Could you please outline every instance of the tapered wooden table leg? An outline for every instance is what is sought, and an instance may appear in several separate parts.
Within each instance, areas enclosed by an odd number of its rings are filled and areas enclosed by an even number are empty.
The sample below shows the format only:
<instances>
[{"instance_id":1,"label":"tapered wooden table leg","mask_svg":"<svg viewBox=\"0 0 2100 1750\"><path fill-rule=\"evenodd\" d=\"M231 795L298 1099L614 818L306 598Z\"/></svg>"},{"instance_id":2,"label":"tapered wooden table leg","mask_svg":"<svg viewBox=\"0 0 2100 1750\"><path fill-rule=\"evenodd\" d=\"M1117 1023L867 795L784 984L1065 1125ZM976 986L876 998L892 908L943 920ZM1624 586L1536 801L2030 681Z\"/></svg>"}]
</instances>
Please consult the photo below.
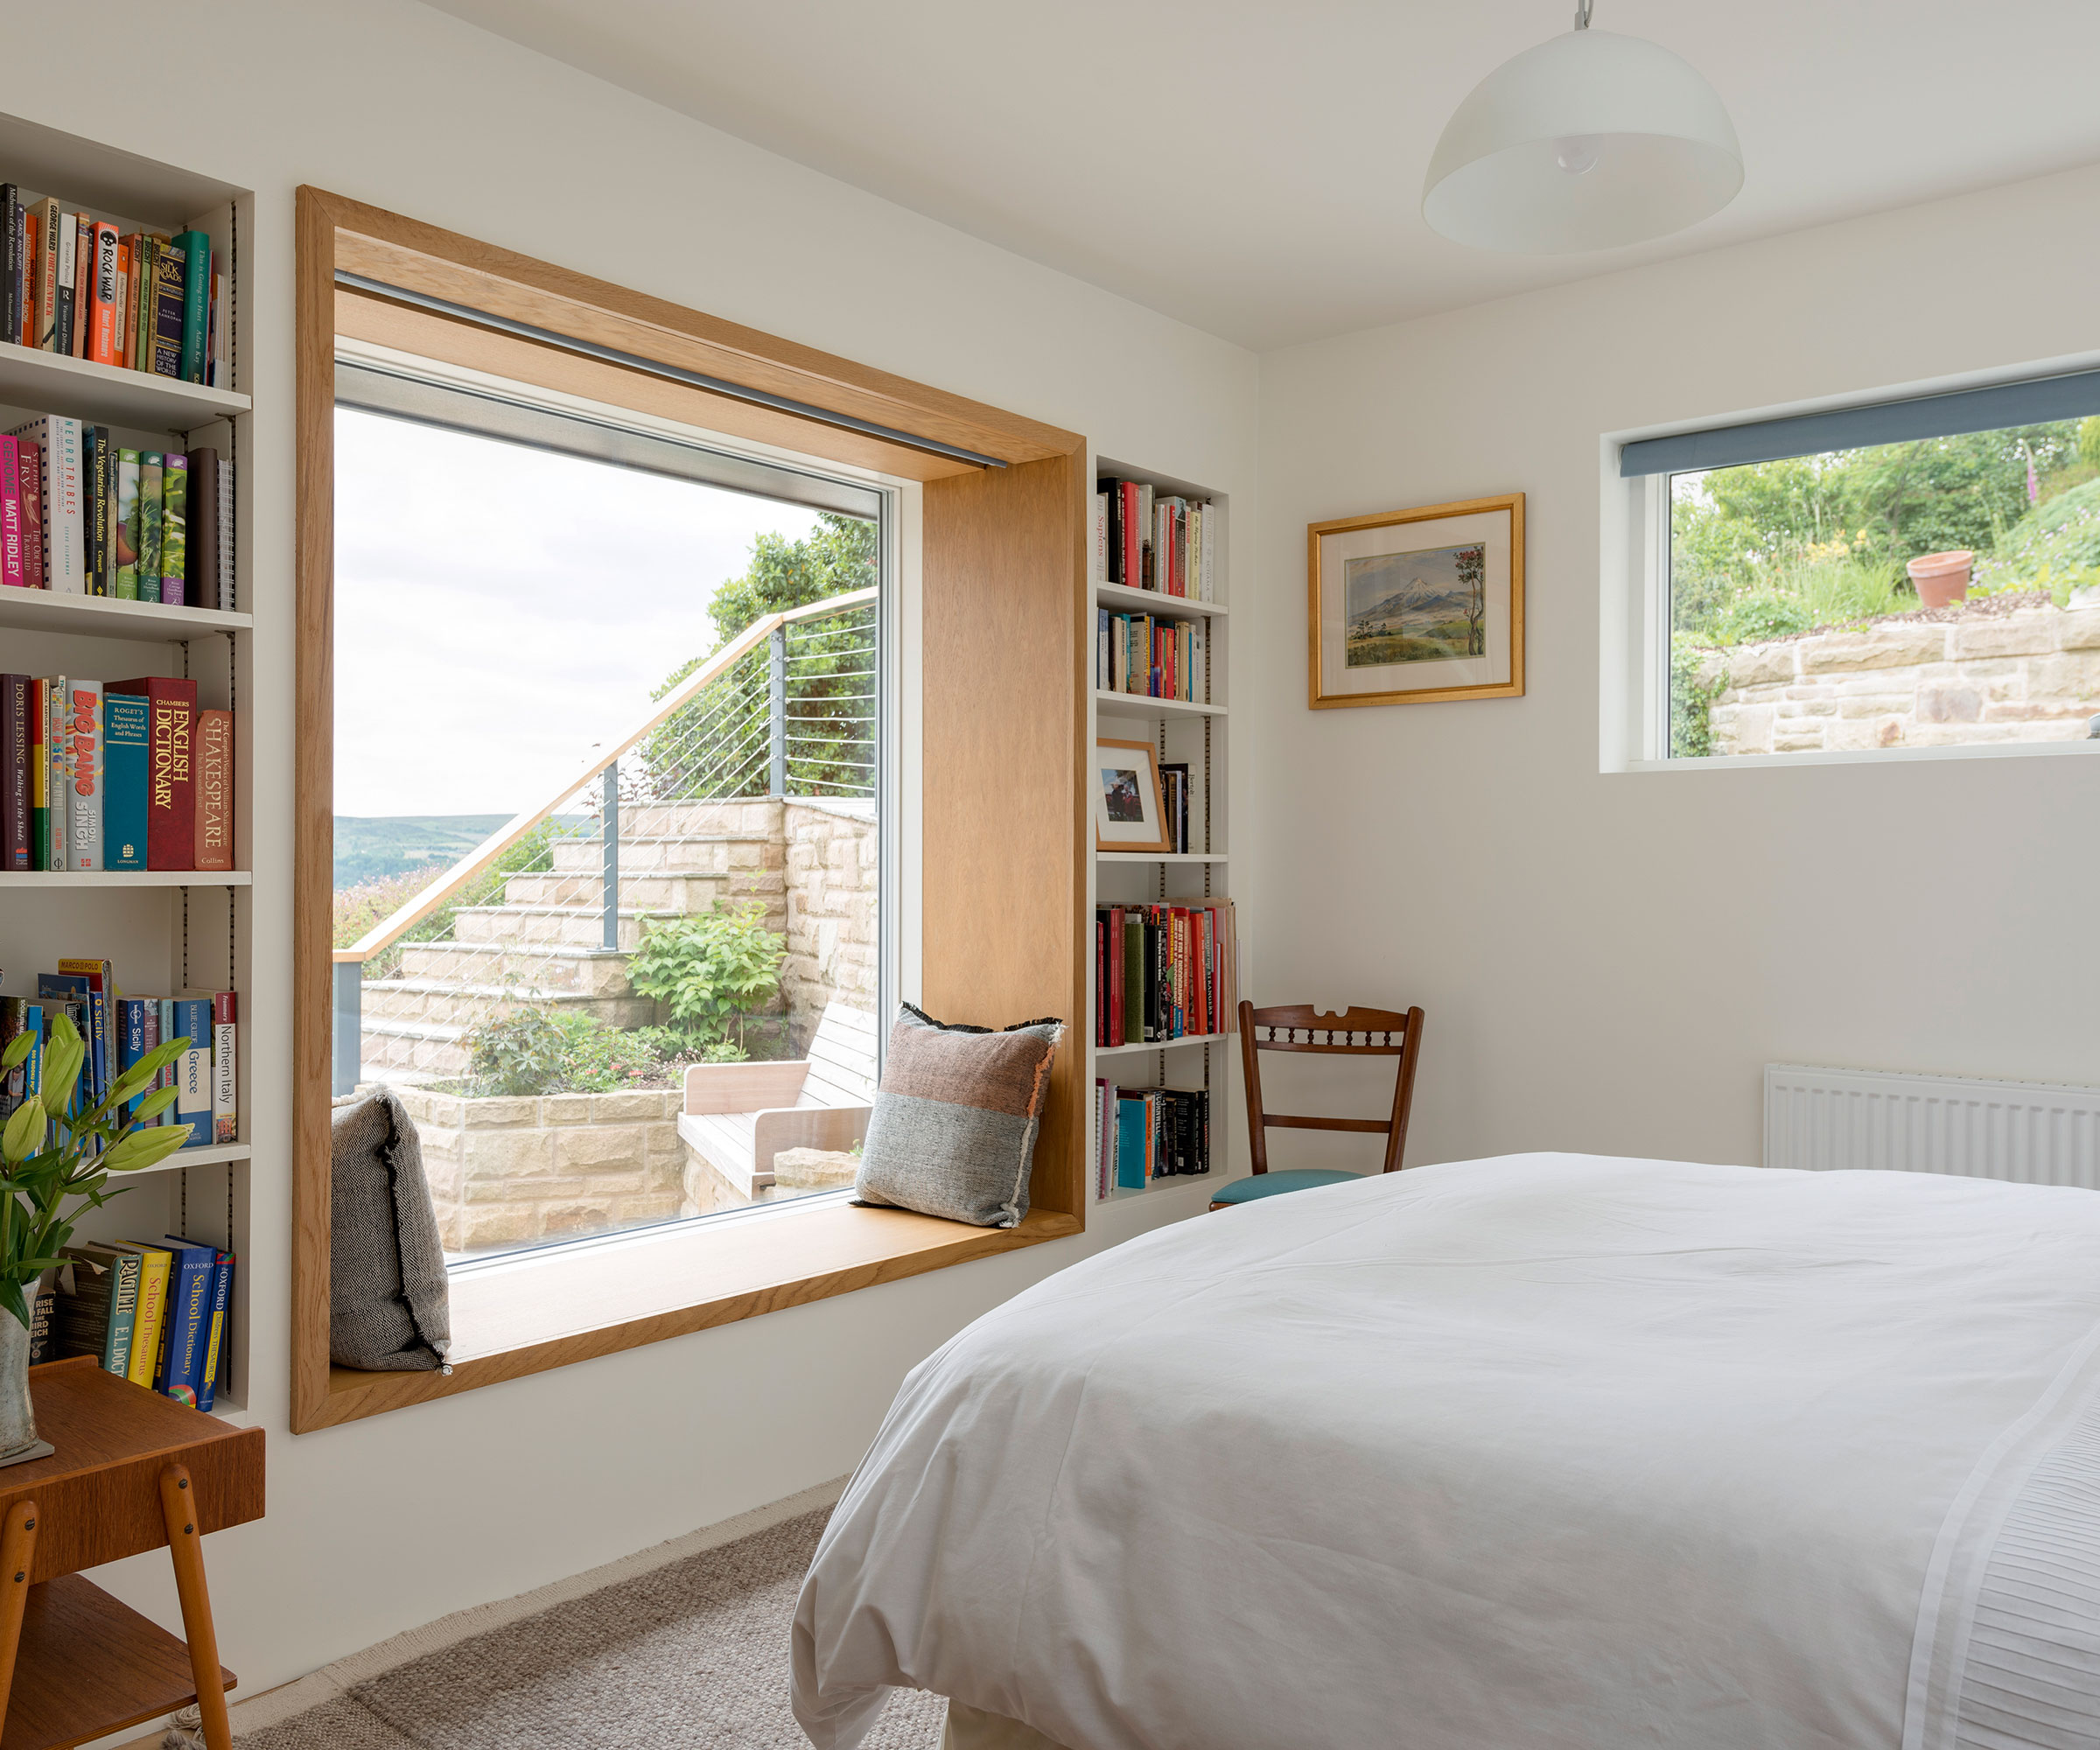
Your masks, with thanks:
<instances>
[{"instance_id":1,"label":"tapered wooden table leg","mask_svg":"<svg viewBox=\"0 0 2100 1750\"><path fill-rule=\"evenodd\" d=\"M206 1744L209 1750L231 1750L230 1725L220 1680L220 1670L201 1552L201 1533L194 1492L186 1466L177 1464L164 1467L158 1483Z\"/></svg>"},{"instance_id":2,"label":"tapered wooden table leg","mask_svg":"<svg viewBox=\"0 0 2100 1750\"><path fill-rule=\"evenodd\" d=\"M36 1541L38 1511L34 1501L21 1501L10 1508L0 1530L0 1723L4 1723L30 1586L30 1577Z\"/></svg>"}]
</instances>

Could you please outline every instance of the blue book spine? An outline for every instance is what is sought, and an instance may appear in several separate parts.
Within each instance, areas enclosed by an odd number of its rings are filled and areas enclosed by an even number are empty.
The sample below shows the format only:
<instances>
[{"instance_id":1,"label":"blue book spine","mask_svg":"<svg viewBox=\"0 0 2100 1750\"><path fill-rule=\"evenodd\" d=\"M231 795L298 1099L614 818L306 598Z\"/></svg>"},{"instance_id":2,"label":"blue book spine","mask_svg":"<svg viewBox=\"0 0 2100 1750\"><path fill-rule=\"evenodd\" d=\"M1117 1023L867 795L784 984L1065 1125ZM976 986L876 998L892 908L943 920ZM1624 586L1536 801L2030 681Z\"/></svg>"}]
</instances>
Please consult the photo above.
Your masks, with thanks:
<instances>
[{"instance_id":1,"label":"blue book spine","mask_svg":"<svg viewBox=\"0 0 2100 1750\"><path fill-rule=\"evenodd\" d=\"M206 1339L197 1390L197 1408L207 1413L214 1406L220 1360L227 1348L227 1328L234 1257L230 1252L220 1251L215 1254Z\"/></svg>"},{"instance_id":2,"label":"blue book spine","mask_svg":"<svg viewBox=\"0 0 2100 1750\"><path fill-rule=\"evenodd\" d=\"M46 1012L41 1003L24 1003L23 1012L23 1028L32 1039L32 1049L23 1067L25 1071L21 1093L24 1099L41 1092L42 1050Z\"/></svg>"},{"instance_id":3,"label":"blue book spine","mask_svg":"<svg viewBox=\"0 0 2100 1750\"><path fill-rule=\"evenodd\" d=\"M148 774L149 766L149 701L146 696L110 693L104 699L105 789L103 829L105 868L142 870L147 869Z\"/></svg>"},{"instance_id":4,"label":"blue book spine","mask_svg":"<svg viewBox=\"0 0 2100 1750\"><path fill-rule=\"evenodd\" d=\"M144 998L127 998L120 999L119 1078L149 1051ZM144 1096L144 1092L127 1103L125 1113L127 1120L135 1119L137 1107Z\"/></svg>"},{"instance_id":5,"label":"blue book spine","mask_svg":"<svg viewBox=\"0 0 2100 1750\"><path fill-rule=\"evenodd\" d=\"M210 999L175 998L175 1036L186 1036L191 1042L177 1061L176 1122L190 1126L192 1134L184 1147L209 1146L213 1142L211 1070L213 1018Z\"/></svg>"},{"instance_id":6,"label":"blue book spine","mask_svg":"<svg viewBox=\"0 0 2100 1750\"><path fill-rule=\"evenodd\" d=\"M1116 1163L1116 1182L1120 1188L1143 1189L1145 1185L1145 1105L1143 1099L1121 1098L1118 1102Z\"/></svg>"},{"instance_id":7,"label":"blue book spine","mask_svg":"<svg viewBox=\"0 0 2100 1750\"><path fill-rule=\"evenodd\" d=\"M164 1361L155 1388L172 1398L195 1407L208 1339L211 1300L217 1255L214 1248L196 1246L174 1236L167 1236L170 1248L175 1254Z\"/></svg>"}]
</instances>

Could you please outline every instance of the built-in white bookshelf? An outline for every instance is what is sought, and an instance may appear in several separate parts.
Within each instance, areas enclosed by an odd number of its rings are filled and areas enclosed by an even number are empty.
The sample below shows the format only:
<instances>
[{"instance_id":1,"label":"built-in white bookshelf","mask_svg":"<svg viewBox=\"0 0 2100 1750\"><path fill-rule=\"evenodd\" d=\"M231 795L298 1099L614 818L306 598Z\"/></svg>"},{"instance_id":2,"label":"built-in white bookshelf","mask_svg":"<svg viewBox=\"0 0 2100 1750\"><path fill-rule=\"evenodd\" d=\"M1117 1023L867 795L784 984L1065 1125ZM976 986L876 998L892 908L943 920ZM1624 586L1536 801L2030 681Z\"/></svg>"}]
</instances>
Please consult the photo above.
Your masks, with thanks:
<instances>
[{"instance_id":1,"label":"built-in white bookshelf","mask_svg":"<svg viewBox=\"0 0 2100 1750\"><path fill-rule=\"evenodd\" d=\"M1088 751L1097 737L1148 742L1160 763L1184 763L1189 769L1189 849L1172 854L1096 850L1089 861L1088 918L1102 906L1190 902L1231 896L1228 848L1230 525L1228 495L1193 482L1096 455L1092 476L1145 482L1159 492L1207 503L1205 540L1217 542L1211 600L1095 581L1083 645L1089 676L1096 676L1099 611L1202 622L1202 670L1193 677L1191 700L1161 698L1093 687L1088 702ZM1104 998L1089 973L1090 1005L1087 1018L1089 1176L1096 1202L1180 1194L1202 1203L1227 1175L1232 1138L1240 1124L1229 1065L1236 1041L1223 1032L1159 1042L1096 1046L1096 1017ZM1211 1129L1209 1174L1165 1176L1141 1188L1100 1188L1101 1138L1096 1083L1103 1080L1132 1090L1153 1088L1208 1090Z\"/></svg>"},{"instance_id":2,"label":"built-in white bookshelf","mask_svg":"<svg viewBox=\"0 0 2100 1750\"><path fill-rule=\"evenodd\" d=\"M33 996L38 973L54 971L60 956L109 959L121 991L160 997L191 989L239 991L238 1142L181 1152L154 1170L125 1178L122 1194L79 1218L78 1240L145 1239L176 1232L236 1253L226 1381L214 1410L242 1416L248 1398L253 1240L249 1222L255 1105L252 842L256 615L248 463L254 452L248 336L240 319L251 269L254 201L249 191L18 118L0 116L0 178L131 231L206 231L223 264L230 382L211 388L0 343L0 430L50 413L108 427L115 444L157 451L214 445L234 470L234 607L179 607L39 591L0 588L0 669L17 674L118 679L165 674L197 680L200 707L234 712L234 869L231 872L0 872L0 992Z\"/></svg>"}]
</instances>

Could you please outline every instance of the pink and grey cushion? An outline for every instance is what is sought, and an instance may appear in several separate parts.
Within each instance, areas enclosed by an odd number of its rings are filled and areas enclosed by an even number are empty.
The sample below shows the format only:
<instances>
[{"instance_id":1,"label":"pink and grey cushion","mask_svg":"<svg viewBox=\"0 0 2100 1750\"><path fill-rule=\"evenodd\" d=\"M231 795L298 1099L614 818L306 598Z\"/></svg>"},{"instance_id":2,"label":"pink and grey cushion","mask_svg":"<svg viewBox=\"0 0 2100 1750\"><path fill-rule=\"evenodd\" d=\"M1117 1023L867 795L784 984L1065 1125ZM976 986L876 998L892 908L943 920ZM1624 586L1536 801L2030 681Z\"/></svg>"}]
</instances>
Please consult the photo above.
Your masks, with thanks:
<instances>
[{"instance_id":1,"label":"pink and grey cushion","mask_svg":"<svg viewBox=\"0 0 2100 1750\"><path fill-rule=\"evenodd\" d=\"M859 1200L984 1227L1013 1228L1027 1211L1030 1169L1062 1021L1039 1019L998 1031L941 1022L905 1004L893 1027L863 1149L855 1190Z\"/></svg>"}]
</instances>

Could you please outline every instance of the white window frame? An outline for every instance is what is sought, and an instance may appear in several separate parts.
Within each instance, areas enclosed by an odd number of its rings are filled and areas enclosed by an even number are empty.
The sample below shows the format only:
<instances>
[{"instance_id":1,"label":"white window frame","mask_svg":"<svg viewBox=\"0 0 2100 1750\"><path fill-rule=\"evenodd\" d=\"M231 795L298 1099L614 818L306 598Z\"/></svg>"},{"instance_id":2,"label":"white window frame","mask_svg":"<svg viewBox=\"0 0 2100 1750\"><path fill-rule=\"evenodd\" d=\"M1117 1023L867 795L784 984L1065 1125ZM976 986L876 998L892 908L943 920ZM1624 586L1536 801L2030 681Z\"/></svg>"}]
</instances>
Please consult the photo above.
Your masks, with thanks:
<instances>
[{"instance_id":1,"label":"white window frame","mask_svg":"<svg viewBox=\"0 0 2100 1750\"><path fill-rule=\"evenodd\" d=\"M1796 416L1873 407L1886 402L2100 368L2100 349L2009 368L1921 380L1860 394L1822 397L1603 434L1600 442L1600 771L1605 773L1685 773L1830 766L1872 766L1949 760L2100 757L2100 739L1848 751L1812 751L1672 759L1669 753L1670 649L1669 473L1621 478L1620 452L1632 442Z\"/></svg>"}]
</instances>

